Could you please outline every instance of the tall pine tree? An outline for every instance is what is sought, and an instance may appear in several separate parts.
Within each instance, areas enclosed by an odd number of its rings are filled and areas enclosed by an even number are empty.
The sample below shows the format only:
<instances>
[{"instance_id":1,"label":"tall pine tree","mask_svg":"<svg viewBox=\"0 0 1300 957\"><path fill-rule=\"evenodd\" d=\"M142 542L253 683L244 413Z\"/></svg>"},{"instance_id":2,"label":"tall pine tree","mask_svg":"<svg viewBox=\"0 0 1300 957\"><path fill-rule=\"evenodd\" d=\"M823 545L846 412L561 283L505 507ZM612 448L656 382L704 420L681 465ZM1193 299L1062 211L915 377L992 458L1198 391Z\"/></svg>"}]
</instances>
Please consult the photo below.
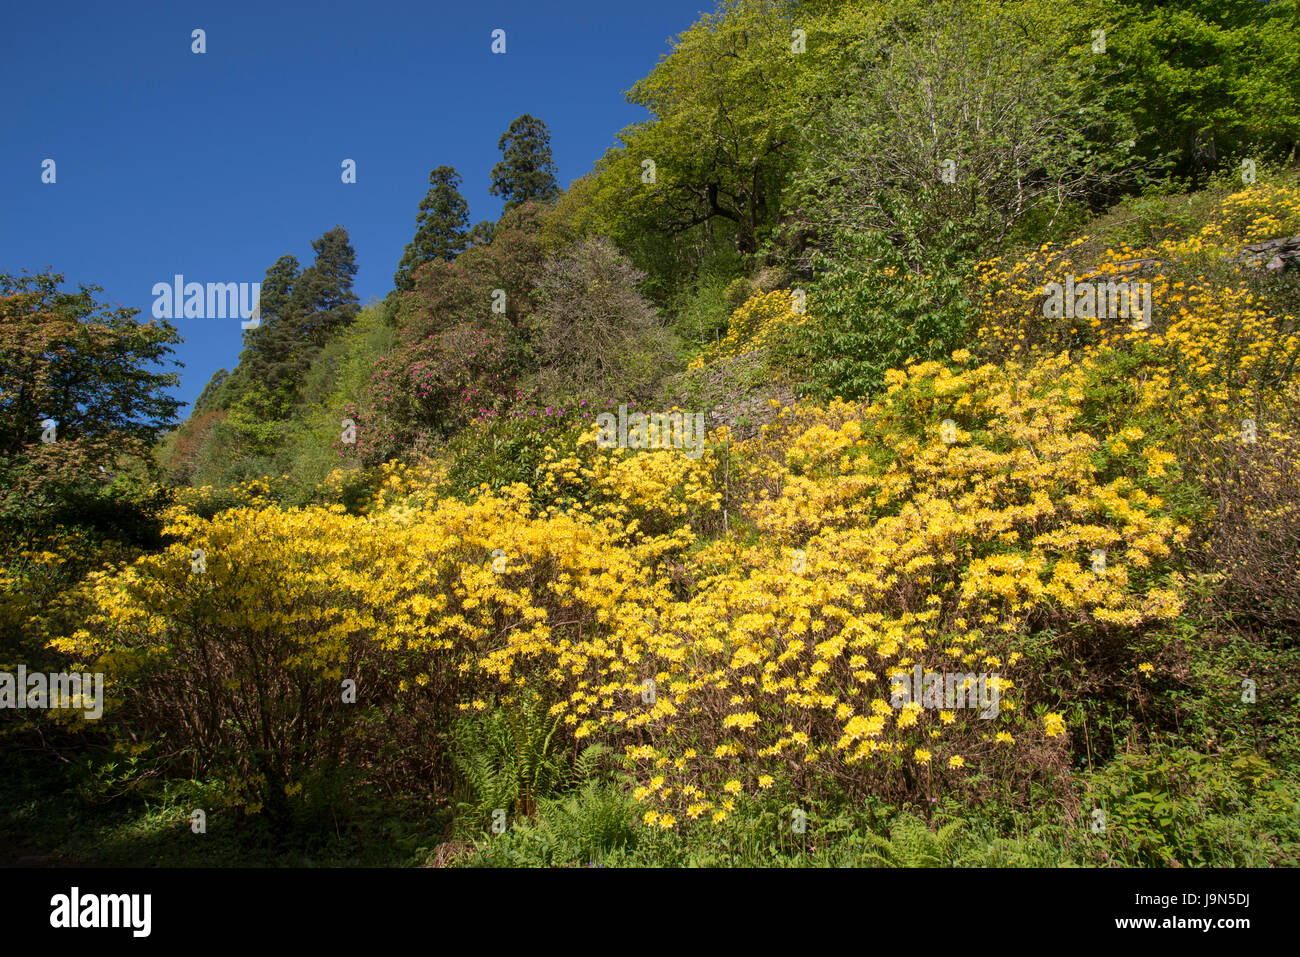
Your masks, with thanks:
<instances>
[{"instance_id":1,"label":"tall pine tree","mask_svg":"<svg viewBox=\"0 0 1300 957\"><path fill-rule=\"evenodd\" d=\"M453 167L444 165L432 170L429 177L430 187L418 207L416 232L412 241L406 247L394 279L396 289L402 293L413 289L413 269L422 264L439 258L449 262L467 247L466 228L469 221L468 206L458 188L462 179Z\"/></svg>"},{"instance_id":2,"label":"tall pine tree","mask_svg":"<svg viewBox=\"0 0 1300 957\"><path fill-rule=\"evenodd\" d=\"M354 251L345 228L337 226L311 243L316 254L315 263L301 274L293 290L291 306L300 313L301 340L313 353L327 343L337 330L352 323L359 310L359 301L352 288L357 269Z\"/></svg>"},{"instance_id":3,"label":"tall pine tree","mask_svg":"<svg viewBox=\"0 0 1300 957\"><path fill-rule=\"evenodd\" d=\"M246 332L246 348L239 362L243 378L275 385L281 380L295 378L286 367L291 365L296 345L297 325L293 301L295 288L300 275L299 262L292 254L280 257L266 272L260 291L260 326Z\"/></svg>"},{"instance_id":4,"label":"tall pine tree","mask_svg":"<svg viewBox=\"0 0 1300 957\"><path fill-rule=\"evenodd\" d=\"M505 198L503 214L527 201L546 203L554 201L560 194L550 143L550 132L544 122L525 113L514 120L500 139L498 145L503 154L503 160L492 169L490 193Z\"/></svg>"},{"instance_id":5,"label":"tall pine tree","mask_svg":"<svg viewBox=\"0 0 1300 957\"><path fill-rule=\"evenodd\" d=\"M243 331L243 347L234 371L221 370L211 379L192 409L192 415L211 410L228 410L249 393L254 384L272 394L284 383L293 383L297 373L293 357L297 351L298 326L292 302L294 288L300 274L298 259L291 255L283 255L266 272L260 288L259 307L259 326Z\"/></svg>"},{"instance_id":6,"label":"tall pine tree","mask_svg":"<svg viewBox=\"0 0 1300 957\"><path fill-rule=\"evenodd\" d=\"M301 382L319 351L339 329L351 323L358 311L358 299L352 288L356 272L355 253L345 229L338 225L311 243L316 254L313 265L300 272L298 260L292 255L281 256L267 271L260 290L260 326L245 332L245 342L237 368L227 377L205 390L204 408L231 409L238 403L263 420L281 418L289 413Z\"/></svg>"}]
</instances>

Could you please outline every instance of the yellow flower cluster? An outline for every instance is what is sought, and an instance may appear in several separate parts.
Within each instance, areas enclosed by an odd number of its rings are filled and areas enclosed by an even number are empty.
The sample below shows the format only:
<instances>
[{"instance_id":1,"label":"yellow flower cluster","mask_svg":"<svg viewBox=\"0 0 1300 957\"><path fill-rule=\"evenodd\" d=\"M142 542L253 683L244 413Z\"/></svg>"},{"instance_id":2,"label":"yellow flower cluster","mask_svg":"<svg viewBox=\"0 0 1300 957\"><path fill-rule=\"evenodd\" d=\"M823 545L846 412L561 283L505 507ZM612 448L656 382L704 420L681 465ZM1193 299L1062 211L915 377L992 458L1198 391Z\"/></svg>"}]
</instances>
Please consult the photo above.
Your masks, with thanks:
<instances>
[{"instance_id":1,"label":"yellow flower cluster","mask_svg":"<svg viewBox=\"0 0 1300 957\"><path fill-rule=\"evenodd\" d=\"M888 373L886 391L871 402L796 405L746 441L720 448L721 433L697 460L674 450L599 449L591 431L570 447L551 448L536 490L519 485L466 503L429 494L442 467L390 468L369 512L348 516L340 505L290 509L252 502L205 521L181 506L170 516L171 547L89 581L95 613L59 646L84 655L169 657L198 635L239 643L285 635L284 662L329 681L347 677L361 659L411 697L445 692L475 710L523 685L539 691L570 741L610 743L632 769L650 824L725 820L747 793L824 776L863 789L935 788L973 774L1014 773L1019 750L1065 735L1062 715L1030 716L1043 703L1023 698L1030 636L1083 629L1128 631L1158 626L1181 614L1184 585L1171 560L1190 533L1171 516L1165 493L1176 478L1179 451L1159 432L1089 414L1088 402L1120 349L1141 369L1129 385L1136 408L1150 415L1216 419L1226 429L1243 406L1267 410L1276 393L1260 385L1294 356L1300 341L1243 289L1157 276L1153 329L1082 318L1055 349L1039 309L1044 277L1071 268L1071 248L1044 249L1011 266L986 265L982 343L1002 343L1010 360L978 364L967 350ZM988 676L982 687L997 691L992 710L891 701L894 680L923 675ZM755 296L733 316L732 330L711 359L753 347L780 325L801 322L788 291ZM1099 275L1136 252L1121 248L1087 275ZM206 551L206 572L192 571L191 550Z\"/></svg>"},{"instance_id":2,"label":"yellow flower cluster","mask_svg":"<svg viewBox=\"0 0 1300 957\"><path fill-rule=\"evenodd\" d=\"M998 354L1022 357L1049 352L1068 353L1079 368L1097 370L1120 348L1136 360L1131 368L1132 394L1141 409L1177 418L1183 430L1235 441L1244 419L1254 419L1261 434L1277 417L1288 379L1294 381L1300 342L1295 315L1273 312L1241 283L1227 283L1203 275L1251 241L1300 231L1300 188L1259 184L1228 197L1208 223L1196 234L1183 240L1169 239L1150 249L1114 248L1086 267L1075 263L1075 249L1087 240L1083 237L1061 248L1049 245L1009 265L997 259L984 264L978 274L982 290L982 324L976 339ZM1062 282L1070 274L1078 281L1140 281L1152 283L1153 314L1149 327L1139 328L1128 318L1078 317L1072 320L1044 320L1041 307L1046 282ZM1174 459L1170 450L1145 451L1149 472L1158 477ZM1155 274L1138 276L1137 264L1154 261Z\"/></svg>"},{"instance_id":3,"label":"yellow flower cluster","mask_svg":"<svg viewBox=\"0 0 1300 957\"><path fill-rule=\"evenodd\" d=\"M178 508L167 531L176 544L118 574L94 576L96 614L68 642L69 651L167 654L197 618L233 642L286 634L285 664L340 681L360 655L369 655L411 695L452 680L466 704L521 686L540 687L573 740L599 739L617 744L645 783L637 795L657 807L656 821L699 818L725 801L799 773L853 774L865 783L889 775L889 758L909 755L932 775L965 773L1001 761L996 744L1039 733L1017 717L1017 640L1039 623L1090 621L1094 626L1136 627L1178 614L1177 582L1155 568L1181 535L1159 501L1131 477L1100 481L1092 457L1098 443L1078 427L1077 379L1063 359L960 370L930 361L894 375L878 402L792 409L754 439L732 446L736 477L755 490L744 511L758 538L697 536L691 520L715 512L722 492L713 451L695 461L675 451L596 450L588 435L573 449L557 450L545 474L548 492L574 501L536 514L524 485L465 502L398 500L358 517L332 507L239 507L205 520ZM999 674L997 714L891 706L891 676L918 666L930 672ZM1111 555L1103 575L1089 565L1089 552L1101 546ZM192 571L193 549L206 552L206 571Z\"/></svg>"},{"instance_id":4,"label":"yellow flower cluster","mask_svg":"<svg viewBox=\"0 0 1300 957\"><path fill-rule=\"evenodd\" d=\"M757 293L734 311L730 320L726 336L695 358L689 367L695 369L720 360L735 357L751 351L765 348L775 343L776 337L810 322L801 294L790 290L776 290L769 293Z\"/></svg>"}]
</instances>

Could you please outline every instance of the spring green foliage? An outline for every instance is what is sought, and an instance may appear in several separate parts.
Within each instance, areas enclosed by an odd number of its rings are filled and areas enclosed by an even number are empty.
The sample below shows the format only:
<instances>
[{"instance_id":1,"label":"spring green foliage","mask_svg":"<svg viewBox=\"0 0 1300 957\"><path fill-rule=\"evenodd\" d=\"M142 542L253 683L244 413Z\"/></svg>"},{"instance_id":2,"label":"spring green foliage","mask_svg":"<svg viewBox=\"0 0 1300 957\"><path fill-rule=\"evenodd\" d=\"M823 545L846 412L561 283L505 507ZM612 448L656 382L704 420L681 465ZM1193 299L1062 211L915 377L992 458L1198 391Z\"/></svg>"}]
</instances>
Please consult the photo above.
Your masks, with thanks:
<instances>
[{"instance_id":1,"label":"spring green foliage","mask_svg":"<svg viewBox=\"0 0 1300 957\"><path fill-rule=\"evenodd\" d=\"M900 367L907 361L943 357L959 345L970 326L970 307L965 297L966 264L956 252L939 246L928 261L921 261L918 274L900 251L879 234L863 233L848 239L837 261L823 256L816 261L826 266L809 289L809 312L817 318L814 335L795 334L777 347L787 363L802 376L805 390L822 398L868 395L882 388L886 370Z\"/></svg>"},{"instance_id":2,"label":"spring green foliage","mask_svg":"<svg viewBox=\"0 0 1300 957\"><path fill-rule=\"evenodd\" d=\"M1132 125L1124 113L1109 113L1097 105L1096 89L1110 81L1112 70L1088 54L1057 49L1058 22L1035 20L1035 12L1013 5L991 9L962 2L938 2L906 11L880 31L876 40L888 50L886 58L869 49L853 67L844 94L811 122L805 161L795 177L802 242L831 254L866 231L884 237L915 266L937 249L950 256L997 255L1008 240L1052 222L1071 205L1107 195L1126 171L1131 171Z\"/></svg>"},{"instance_id":3,"label":"spring green foliage","mask_svg":"<svg viewBox=\"0 0 1300 957\"><path fill-rule=\"evenodd\" d=\"M1198 186L1216 169L1236 166L1243 157L1266 159L1295 158L1300 129L1300 43L1297 39L1297 6L1294 0L1266 3L1249 0L1191 0L1177 4L1108 0L1097 4L1094 23L1108 25L1106 55L1123 64L1116 82L1099 92L1107 109L1131 110L1140 153Z\"/></svg>"}]
</instances>

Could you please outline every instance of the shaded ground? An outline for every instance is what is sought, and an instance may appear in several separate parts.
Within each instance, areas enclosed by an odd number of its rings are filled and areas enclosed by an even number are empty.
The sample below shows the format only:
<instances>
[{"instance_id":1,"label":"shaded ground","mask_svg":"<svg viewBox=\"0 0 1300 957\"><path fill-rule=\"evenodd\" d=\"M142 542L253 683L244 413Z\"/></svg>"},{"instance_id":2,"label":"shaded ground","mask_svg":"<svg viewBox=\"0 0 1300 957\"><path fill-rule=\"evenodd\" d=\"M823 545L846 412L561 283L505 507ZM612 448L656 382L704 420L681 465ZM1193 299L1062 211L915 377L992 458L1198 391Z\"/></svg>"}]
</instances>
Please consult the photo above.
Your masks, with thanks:
<instances>
[{"instance_id":1,"label":"shaded ground","mask_svg":"<svg viewBox=\"0 0 1300 957\"><path fill-rule=\"evenodd\" d=\"M166 794L125 794L96 804L79 792L76 771L45 752L7 748L0 783L0 867L57 867L441 866L450 854L442 844L448 815L440 812L424 817L398 818L369 813L363 808L348 826L332 834L317 829L284 839L271 835L262 821L251 821L234 811L213 810L208 814L206 834L193 834L185 806Z\"/></svg>"}]
</instances>

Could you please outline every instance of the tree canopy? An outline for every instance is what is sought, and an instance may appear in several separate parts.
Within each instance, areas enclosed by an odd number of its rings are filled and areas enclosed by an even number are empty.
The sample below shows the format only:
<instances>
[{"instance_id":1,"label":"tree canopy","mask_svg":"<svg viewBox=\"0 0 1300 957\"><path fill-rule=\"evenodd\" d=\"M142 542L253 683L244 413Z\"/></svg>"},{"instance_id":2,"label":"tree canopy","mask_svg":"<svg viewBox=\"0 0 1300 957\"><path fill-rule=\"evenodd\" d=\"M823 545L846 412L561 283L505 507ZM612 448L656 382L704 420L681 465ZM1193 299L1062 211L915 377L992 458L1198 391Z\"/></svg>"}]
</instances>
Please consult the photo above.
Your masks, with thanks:
<instances>
[{"instance_id":1,"label":"tree canopy","mask_svg":"<svg viewBox=\"0 0 1300 957\"><path fill-rule=\"evenodd\" d=\"M44 526L66 519L101 493L102 486L124 463L150 469L152 445L173 422L180 403L169 392L179 382L176 374L161 368L181 338L167 321L137 322L135 309L111 307L95 299L101 288L84 284L75 292L63 289L64 275L44 271L35 275L0 273L0 524Z\"/></svg>"},{"instance_id":2,"label":"tree canopy","mask_svg":"<svg viewBox=\"0 0 1300 957\"><path fill-rule=\"evenodd\" d=\"M419 205L416 220L417 226L415 236L406 247L394 278L395 288L400 292L409 291L413 285L412 272L420 265L439 259L450 262L466 248L467 242L466 228L469 222L468 206L460 192L461 177L453 167L441 165L429 173L429 189Z\"/></svg>"},{"instance_id":3,"label":"tree canopy","mask_svg":"<svg viewBox=\"0 0 1300 957\"><path fill-rule=\"evenodd\" d=\"M549 130L544 122L526 113L516 118L501 137L498 146L504 157L492 170L490 192L505 199L504 213L527 202L551 203L558 197L560 192L556 177L558 172L553 160Z\"/></svg>"}]
</instances>

